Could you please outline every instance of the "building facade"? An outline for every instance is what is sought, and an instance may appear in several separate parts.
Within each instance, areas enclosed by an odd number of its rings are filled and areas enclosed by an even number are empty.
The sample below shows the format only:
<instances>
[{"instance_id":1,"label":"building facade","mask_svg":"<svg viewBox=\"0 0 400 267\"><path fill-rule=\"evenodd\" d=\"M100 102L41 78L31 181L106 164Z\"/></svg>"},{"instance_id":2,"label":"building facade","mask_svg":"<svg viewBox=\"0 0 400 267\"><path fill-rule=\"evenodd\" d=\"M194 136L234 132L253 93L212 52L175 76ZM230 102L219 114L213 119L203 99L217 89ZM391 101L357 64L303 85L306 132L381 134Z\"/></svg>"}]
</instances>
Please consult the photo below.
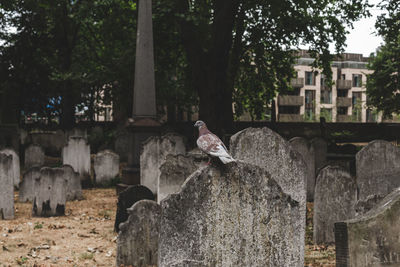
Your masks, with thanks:
<instances>
[{"instance_id":1,"label":"building facade","mask_svg":"<svg viewBox=\"0 0 400 267\"><path fill-rule=\"evenodd\" d=\"M380 115L375 111L368 108L366 104L367 100L366 89L365 85L367 77L372 71L367 69L367 63L368 59L359 54L352 54L346 53L341 55L341 57L334 60L331 65L333 82L329 83L319 69L313 69L311 65L314 59L309 56L306 51L300 51L300 57L294 67L298 76L290 81L294 90L284 94L278 95L276 101L277 121L286 122L317 121L323 116L327 122L377 122L381 120Z\"/></svg>"}]
</instances>

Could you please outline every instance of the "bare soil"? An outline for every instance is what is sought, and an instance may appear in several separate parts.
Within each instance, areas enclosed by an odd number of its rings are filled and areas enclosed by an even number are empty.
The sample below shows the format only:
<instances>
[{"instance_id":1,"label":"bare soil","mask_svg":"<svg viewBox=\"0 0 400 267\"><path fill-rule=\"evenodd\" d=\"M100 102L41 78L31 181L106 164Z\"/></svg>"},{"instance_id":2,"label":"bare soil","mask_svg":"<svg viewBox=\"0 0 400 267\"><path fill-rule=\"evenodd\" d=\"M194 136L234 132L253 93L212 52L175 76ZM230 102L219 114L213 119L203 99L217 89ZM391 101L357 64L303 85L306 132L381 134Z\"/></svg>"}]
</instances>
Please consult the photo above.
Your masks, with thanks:
<instances>
[{"instance_id":1,"label":"bare soil","mask_svg":"<svg viewBox=\"0 0 400 267\"><path fill-rule=\"evenodd\" d=\"M66 216L43 218L31 217L32 203L19 203L16 192L15 199L15 220L0 220L0 266L41 266L46 267L55 266L115 266L116 260L116 240L117 234L113 231L117 198L115 188L95 189L83 190L85 199L81 201L66 202ZM307 210L307 225L305 266L335 267L335 246L316 246L312 244L312 219L313 207L312 203L308 203Z\"/></svg>"},{"instance_id":2,"label":"bare soil","mask_svg":"<svg viewBox=\"0 0 400 267\"><path fill-rule=\"evenodd\" d=\"M113 231L117 199L115 189L92 189L83 191L85 200L67 202L65 216L44 218L31 217L32 203L17 203L17 193L15 197L15 219L6 221L0 221L0 266L115 266L116 246L116 238L117 234Z\"/></svg>"}]
</instances>

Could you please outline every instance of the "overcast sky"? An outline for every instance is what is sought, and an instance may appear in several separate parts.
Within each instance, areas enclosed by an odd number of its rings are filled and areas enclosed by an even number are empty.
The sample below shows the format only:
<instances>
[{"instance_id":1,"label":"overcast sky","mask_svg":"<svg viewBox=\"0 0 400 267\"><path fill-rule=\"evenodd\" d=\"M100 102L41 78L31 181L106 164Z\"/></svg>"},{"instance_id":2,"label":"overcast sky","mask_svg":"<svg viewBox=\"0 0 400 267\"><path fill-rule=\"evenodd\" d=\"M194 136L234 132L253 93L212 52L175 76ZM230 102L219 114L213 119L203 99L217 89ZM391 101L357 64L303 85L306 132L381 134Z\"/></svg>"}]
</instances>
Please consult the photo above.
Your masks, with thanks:
<instances>
[{"instance_id":1,"label":"overcast sky","mask_svg":"<svg viewBox=\"0 0 400 267\"><path fill-rule=\"evenodd\" d=\"M368 18L363 19L354 23L354 29L347 29L351 32L347 36L347 46L345 49L346 52L351 53L359 53L365 56L369 56L371 52L375 52L376 48L383 42L381 37L379 37L374 34L375 28L376 17L382 13L377 7L373 7L371 11L372 16ZM376 5L381 1L379 0L369 0L369 3Z\"/></svg>"}]
</instances>

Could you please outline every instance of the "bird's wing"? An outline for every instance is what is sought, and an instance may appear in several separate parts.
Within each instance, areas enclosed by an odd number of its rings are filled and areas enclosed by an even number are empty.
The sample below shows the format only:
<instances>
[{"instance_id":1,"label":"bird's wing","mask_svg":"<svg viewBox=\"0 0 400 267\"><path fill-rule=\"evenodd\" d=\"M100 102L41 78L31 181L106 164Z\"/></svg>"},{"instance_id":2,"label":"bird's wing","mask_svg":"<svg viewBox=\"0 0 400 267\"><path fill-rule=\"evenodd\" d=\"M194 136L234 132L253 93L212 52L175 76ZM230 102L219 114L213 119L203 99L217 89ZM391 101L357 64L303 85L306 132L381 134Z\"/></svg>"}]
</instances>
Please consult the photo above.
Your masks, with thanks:
<instances>
[{"instance_id":1,"label":"bird's wing","mask_svg":"<svg viewBox=\"0 0 400 267\"><path fill-rule=\"evenodd\" d=\"M212 156L219 157L231 157L228 153L223 143L216 135L212 134L207 134L200 136L197 140L197 144L199 148L200 149L204 152Z\"/></svg>"}]
</instances>

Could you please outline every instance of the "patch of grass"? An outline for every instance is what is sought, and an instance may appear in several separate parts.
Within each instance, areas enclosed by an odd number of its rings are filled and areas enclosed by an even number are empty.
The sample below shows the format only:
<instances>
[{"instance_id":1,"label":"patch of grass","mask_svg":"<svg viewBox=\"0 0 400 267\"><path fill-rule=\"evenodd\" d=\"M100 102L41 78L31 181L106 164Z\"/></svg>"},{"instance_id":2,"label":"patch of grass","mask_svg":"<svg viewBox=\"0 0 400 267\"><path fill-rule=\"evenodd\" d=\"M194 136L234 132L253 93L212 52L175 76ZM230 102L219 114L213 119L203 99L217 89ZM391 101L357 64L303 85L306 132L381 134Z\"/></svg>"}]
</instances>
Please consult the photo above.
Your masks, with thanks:
<instances>
[{"instance_id":1,"label":"patch of grass","mask_svg":"<svg viewBox=\"0 0 400 267\"><path fill-rule=\"evenodd\" d=\"M40 223L36 222L34 228L35 229L42 229L43 227L44 226Z\"/></svg>"},{"instance_id":2,"label":"patch of grass","mask_svg":"<svg viewBox=\"0 0 400 267\"><path fill-rule=\"evenodd\" d=\"M82 260L89 260L93 259L94 255L93 253L89 253L85 252L86 253L82 253L79 255L79 259Z\"/></svg>"},{"instance_id":3,"label":"patch of grass","mask_svg":"<svg viewBox=\"0 0 400 267\"><path fill-rule=\"evenodd\" d=\"M21 255L21 257L16 259L16 260L19 265L21 265L25 264L28 260L28 258L26 257L22 257Z\"/></svg>"}]
</instances>

